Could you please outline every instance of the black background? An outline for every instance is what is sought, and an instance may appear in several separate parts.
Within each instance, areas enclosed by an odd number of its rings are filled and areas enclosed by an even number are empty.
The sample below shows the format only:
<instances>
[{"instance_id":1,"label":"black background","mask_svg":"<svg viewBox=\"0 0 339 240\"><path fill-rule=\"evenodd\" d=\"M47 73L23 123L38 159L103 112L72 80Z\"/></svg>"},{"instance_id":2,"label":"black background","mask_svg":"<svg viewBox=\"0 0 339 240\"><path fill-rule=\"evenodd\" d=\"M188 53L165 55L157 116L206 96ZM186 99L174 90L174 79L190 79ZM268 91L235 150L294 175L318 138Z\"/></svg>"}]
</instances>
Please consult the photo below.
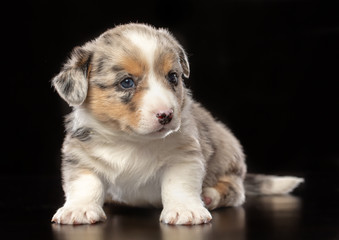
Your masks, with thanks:
<instances>
[{"instance_id":1,"label":"black background","mask_svg":"<svg viewBox=\"0 0 339 240\"><path fill-rule=\"evenodd\" d=\"M333 1L285 1L281 0L215 1L190 0L152 1L113 1L35 1L15 2L2 6L1 28L2 51L1 92L2 146L0 169L1 175L60 175L60 149L64 136L63 115L71 111L50 86L50 80L59 70L72 48L94 38L107 29L119 24L133 22L147 23L160 27L168 28L178 39L187 51L191 65L191 76L186 85L193 90L193 96L211 111L216 118L226 123L244 145L250 172L289 173L328 172L334 174L339 172L339 96L338 92L339 24L338 3Z\"/></svg>"}]
</instances>

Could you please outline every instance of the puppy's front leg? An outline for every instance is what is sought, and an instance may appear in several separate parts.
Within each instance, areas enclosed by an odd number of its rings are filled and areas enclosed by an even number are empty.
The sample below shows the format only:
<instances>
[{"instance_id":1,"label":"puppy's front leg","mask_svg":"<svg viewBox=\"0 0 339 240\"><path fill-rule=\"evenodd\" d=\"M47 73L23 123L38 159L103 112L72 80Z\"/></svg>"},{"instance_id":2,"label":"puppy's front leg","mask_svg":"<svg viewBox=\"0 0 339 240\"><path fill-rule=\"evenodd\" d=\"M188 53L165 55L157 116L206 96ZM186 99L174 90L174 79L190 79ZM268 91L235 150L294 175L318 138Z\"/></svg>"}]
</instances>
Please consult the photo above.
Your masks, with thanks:
<instances>
[{"instance_id":1,"label":"puppy's front leg","mask_svg":"<svg viewBox=\"0 0 339 240\"><path fill-rule=\"evenodd\" d=\"M64 189L66 197L66 201L63 207L60 208L55 214L52 219L52 222L63 224L92 224L107 219L102 207L104 200L104 188L103 184L97 175L88 170L82 170L71 176L65 176L64 183Z\"/></svg>"},{"instance_id":2,"label":"puppy's front leg","mask_svg":"<svg viewBox=\"0 0 339 240\"><path fill-rule=\"evenodd\" d=\"M200 197L202 185L202 181L204 174L203 166L197 162L191 162L187 163L181 163L173 165L165 170L162 181L162 196L163 210L160 217L160 221L167 224L188 225L200 224L209 222L212 218L210 212L204 207Z\"/></svg>"}]
</instances>

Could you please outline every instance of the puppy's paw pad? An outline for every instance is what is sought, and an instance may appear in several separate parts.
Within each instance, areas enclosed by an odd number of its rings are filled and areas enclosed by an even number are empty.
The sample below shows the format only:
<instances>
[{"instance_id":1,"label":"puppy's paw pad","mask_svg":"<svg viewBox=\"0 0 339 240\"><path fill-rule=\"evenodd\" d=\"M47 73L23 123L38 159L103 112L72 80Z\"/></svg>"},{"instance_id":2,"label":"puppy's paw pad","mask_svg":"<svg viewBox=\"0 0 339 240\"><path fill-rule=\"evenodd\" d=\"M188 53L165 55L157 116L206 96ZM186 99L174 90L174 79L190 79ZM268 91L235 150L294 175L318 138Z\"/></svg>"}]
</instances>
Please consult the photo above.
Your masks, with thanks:
<instances>
[{"instance_id":1,"label":"puppy's paw pad","mask_svg":"<svg viewBox=\"0 0 339 240\"><path fill-rule=\"evenodd\" d=\"M204 188L203 191L202 198L203 196L203 201L206 207L210 210L212 210L218 207L220 200L221 197L219 192L214 188Z\"/></svg>"},{"instance_id":2,"label":"puppy's paw pad","mask_svg":"<svg viewBox=\"0 0 339 240\"><path fill-rule=\"evenodd\" d=\"M208 210L201 206L197 206L199 207L181 207L167 208L163 209L163 210L160 217L160 221L167 224L176 225L193 225L207 223L211 221L212 217Z\"/></svg>"},{"instance_id":3,"label":"puppy's paw pad","mask_svg":"<svg viewBox=\"0 0 339 240\"><path fill-rule=\"evenodd\" d=\"M65 206L59 209L55 214L52 219L52 223L53 222L60 224L93 224L97 222L104 221L106 220L106 216L102 208L98 205L78 205L76 206Z\"/></svg>"}]
</instances>

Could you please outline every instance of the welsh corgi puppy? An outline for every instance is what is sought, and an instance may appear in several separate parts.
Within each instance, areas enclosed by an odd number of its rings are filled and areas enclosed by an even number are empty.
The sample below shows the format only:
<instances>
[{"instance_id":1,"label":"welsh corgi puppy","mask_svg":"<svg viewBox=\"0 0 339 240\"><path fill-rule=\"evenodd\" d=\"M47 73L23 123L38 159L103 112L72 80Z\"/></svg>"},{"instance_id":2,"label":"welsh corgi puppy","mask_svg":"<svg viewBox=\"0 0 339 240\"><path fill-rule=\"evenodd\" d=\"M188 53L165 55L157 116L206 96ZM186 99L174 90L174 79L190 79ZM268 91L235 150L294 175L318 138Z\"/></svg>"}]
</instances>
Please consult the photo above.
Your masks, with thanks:
<instances>
[{"instance_id":1,"label":"welsh corgi puppy","mask_svg":"<svg viewBox=\"0 0 339 240\"><path fill-rule=\"evenodd\" d=\"M294 177L281 177L246 174L245 157L240 143L223 123L217 121L200 104L193 100L190 91L184 86L184 79L189 78L190 70L187 56L183 48L167 30L141 24L128 24L118 26L105 32L96 39L74 49L61 71L52 81L57 93L74 109L65 119L66 135L62 149L62 166L63 186L66 200L64 206L57 211L51 221L61 224L92 224L107 219L103 209L103 204L110 201L132 206L151 206L163 208L160 218L161 222L168 224L190 225L208 223L212 218L209 211L220 207L239 206L245 202L245 189L248 194L283 194L291 192L303 179Z\"/></svg>"}]
</instances>

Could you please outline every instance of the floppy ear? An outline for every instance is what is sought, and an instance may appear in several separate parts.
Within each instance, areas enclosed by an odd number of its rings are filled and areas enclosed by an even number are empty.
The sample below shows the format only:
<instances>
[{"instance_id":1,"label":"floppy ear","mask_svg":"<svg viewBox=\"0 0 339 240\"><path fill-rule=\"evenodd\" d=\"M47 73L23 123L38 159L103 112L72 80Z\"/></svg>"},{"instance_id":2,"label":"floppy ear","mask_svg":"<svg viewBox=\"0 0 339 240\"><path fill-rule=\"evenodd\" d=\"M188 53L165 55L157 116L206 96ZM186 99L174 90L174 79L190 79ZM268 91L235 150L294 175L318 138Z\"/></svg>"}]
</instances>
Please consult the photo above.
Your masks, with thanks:
<instances>
[{"instance_id":1,"label":"floppy ear","mask_svg":"<svg viewBox=\"0 0 339 240\"><path fill-rule=\"evenodd\" d=\"M189 65L188 58L184 50L180 45L179 48L179 53L180 63L183 69L183 73L185 78L189 78L190 73L190 69Z\"/></svg>"},{"instance_id":2,"label":"floppy ear","mask_svg":"<svg viewBox=\"0 0 339 240\"><path fill-rule=\"evenodd\" d=\"M164 35L163 36L169 41L169 42L173 44L178 53L180 63L183 69L183 74L185 78L189 78L190 73L190 69L187 55L186 54L184 49L183 48L175 38L168 30L161 28L157 30Z\"/></svg>"},{"instance_id":3,"label":"floppy ear","mask_svg":"<svg viewBox=\"0 0 339 240\"><path fill-rule=\"evenodd\" d=\"M92 52L81 47L75 47L72 52L70 58L68 61L63 67L60 73L53 78L52 83L55 88L60 96L71 106L77 106L82 104L86 98L88 89L88 77L90 70L90 65Z\"/></svg>"}]
</instances>

